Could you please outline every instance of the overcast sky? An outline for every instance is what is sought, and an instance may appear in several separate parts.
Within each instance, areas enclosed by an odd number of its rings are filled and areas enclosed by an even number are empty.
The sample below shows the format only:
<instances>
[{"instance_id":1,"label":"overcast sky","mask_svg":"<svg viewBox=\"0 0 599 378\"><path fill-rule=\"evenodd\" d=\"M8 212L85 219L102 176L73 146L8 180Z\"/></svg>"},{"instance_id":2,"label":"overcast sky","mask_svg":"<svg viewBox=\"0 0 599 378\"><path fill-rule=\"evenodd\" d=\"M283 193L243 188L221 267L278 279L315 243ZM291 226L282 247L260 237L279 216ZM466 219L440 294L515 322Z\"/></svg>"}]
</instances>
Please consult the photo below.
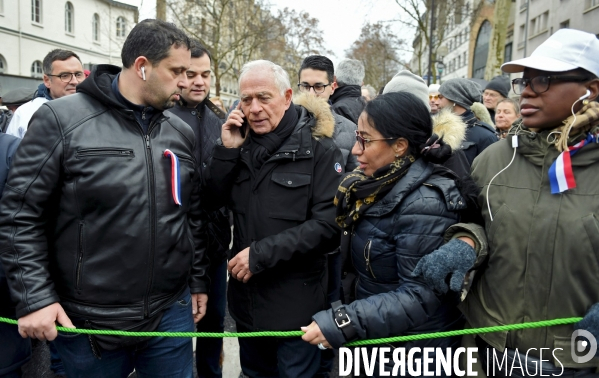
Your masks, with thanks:
<instances>
[{"instance_id":1,"label":"overcast sky","mask_svg":"<svg viewBox=\"0 0 599 378\"><path fill-rule=\"evenodd\" d=\"M367 22L388 21L398 19L399 7L393 0L270 0L273 10L282 9L286 7L300 11L307 11L311 16L320 20L320 28L323 32L325 41L328 49L333 51L335 55L330 57L335 64L345 57L345 52L359 36L362 26ZM151 18L155 17L155 0L119 0L140 7L140 19ZM410 45L414 32L406 28L401 28L398 22L391 23L397 35L407 40ZM404 53L403 57L406 61L410 59L410 55Z\"/></svg>"}]
</instances>

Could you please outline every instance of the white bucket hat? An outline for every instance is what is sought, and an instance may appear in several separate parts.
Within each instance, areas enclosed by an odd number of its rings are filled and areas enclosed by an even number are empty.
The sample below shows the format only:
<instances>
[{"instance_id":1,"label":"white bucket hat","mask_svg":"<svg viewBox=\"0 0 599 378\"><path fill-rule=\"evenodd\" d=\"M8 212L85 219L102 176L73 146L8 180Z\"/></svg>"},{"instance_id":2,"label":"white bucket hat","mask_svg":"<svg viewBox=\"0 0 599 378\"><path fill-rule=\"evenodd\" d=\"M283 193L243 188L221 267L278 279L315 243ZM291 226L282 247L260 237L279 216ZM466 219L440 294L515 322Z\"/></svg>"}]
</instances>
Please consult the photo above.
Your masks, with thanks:
<instances>
[{"instance_id":1,"label":"white bucket hat","mask_svg":"<svg viewBox=\"0 0 599 378\"><path fill-rule=\"evenodd\" d=\"M504 72L511 73L523 72L525 68L529 68L551 72L562 72L582 68L599 77L599 39L593 34L573 29L560 29L552 35L538 47L534 51L529 57L505 63L500 67Z\"/></svg>"}]
</instances>

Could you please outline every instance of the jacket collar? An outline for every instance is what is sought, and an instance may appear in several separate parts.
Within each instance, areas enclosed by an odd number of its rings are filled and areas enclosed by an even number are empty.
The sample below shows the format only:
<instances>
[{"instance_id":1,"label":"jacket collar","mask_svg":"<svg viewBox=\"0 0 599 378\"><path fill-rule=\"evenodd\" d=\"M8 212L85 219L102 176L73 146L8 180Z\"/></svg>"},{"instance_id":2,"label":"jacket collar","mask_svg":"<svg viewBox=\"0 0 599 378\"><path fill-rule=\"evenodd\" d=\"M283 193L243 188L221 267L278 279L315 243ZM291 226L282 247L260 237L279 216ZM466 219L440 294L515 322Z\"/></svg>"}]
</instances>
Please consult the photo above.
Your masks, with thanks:
<instances>
[{"instance_id":1,"label":"jacket collar","mask_svg":"<svg viewBox=\"0 0 599 378\"><path fill-rule=\"evenodd\" d=\"M332 95L330 99L333 104L343 98L357 98L361 97L361 87L357 85L344 85L344 86L337 88Z\"/></svg>"}]
</instances>

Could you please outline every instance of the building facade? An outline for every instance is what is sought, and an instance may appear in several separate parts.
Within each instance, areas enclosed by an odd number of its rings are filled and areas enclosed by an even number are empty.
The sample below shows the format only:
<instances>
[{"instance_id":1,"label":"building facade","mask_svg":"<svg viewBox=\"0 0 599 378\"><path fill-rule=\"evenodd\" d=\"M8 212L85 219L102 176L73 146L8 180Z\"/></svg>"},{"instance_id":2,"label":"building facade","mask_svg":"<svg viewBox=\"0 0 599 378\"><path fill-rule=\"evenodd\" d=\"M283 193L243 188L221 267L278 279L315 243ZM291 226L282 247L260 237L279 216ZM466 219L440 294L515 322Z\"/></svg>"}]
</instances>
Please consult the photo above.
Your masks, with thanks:
<instances>
[{"instance_id":1,"label":"building facade","mask_svg":"<svg viewBox=\"0 0 599 378\"><path fill-rule=\"evenodd\" d=\"M0 89L5 92L18 87L35 87L43 78L42 61L46 54L56 48L74 51L80 58L86 69L96 64L110 64L121 65L120 51L128 33L137 21L138 17L137 7L111 0L0 0Z\"/></svg>"}]
</instances>

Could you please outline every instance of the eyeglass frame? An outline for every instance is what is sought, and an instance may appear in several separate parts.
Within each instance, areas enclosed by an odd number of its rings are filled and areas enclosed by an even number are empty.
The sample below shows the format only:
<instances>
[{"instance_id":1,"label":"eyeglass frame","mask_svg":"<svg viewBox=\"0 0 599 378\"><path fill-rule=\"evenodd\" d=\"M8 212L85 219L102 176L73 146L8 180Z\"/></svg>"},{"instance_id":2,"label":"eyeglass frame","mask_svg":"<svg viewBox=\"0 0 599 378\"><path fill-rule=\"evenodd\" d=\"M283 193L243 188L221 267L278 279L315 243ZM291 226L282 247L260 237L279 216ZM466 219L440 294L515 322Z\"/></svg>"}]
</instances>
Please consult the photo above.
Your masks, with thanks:
<instances>
[{"instance_id":1,"label":"eyeglass frame","mask_svg":"<svg viewBox=\"0 0 599 378\"><path fill-rule=\"evenodd\" d=\"M582 82L591 80L588 76L580 75L540 75L529 79L527 78L517 78L512 80L512 89L516 95L521 95L527 86L530 86L530 88L535 94L539 95L546 92L550 89L552 79L553 80L568 82ZM538 92L534 89L532 81L541 77L548 78L547 87L544 91ZM522 89L516 90L517 86L518 88L522 85Z\"/></svg>"},{"instance_id":2,"label":"eyeglass frame","mask_svg":"<svg viewBox=\"0 0 599 378\"><path fill-rule=\"evenodd\" d=\"M398 139L398 137L380 138L375 139L365 138L360 135L360 131L355 129L355 133L356 141L358 144L362 149L362 151L364 151L366 147L366 143L369 143L375 141L391 140Z\"/></svg>"},{"instance_id":3,"label":"eyeglass frame","mask_svg":"<svg viewBox=\"0 0 599 378\"><path fill-rule=\"evenodd\" d=\"M433 100L438 100L440 97L439 98L440 94L434 95L429 94L429 101L435 99Z\"/></svg>"},{"instance_id":4,"label":"eyeglass frame","mask_svg":"<svg viewBox=\"0 0 599 378\"><path fill-rule=\"evenodd\" d=\"M320 94L325 92L327 86L331 86L332 84L333 83L323 84L319 84L311 85L300 83L297 84L299 92L304 92L309 93L311 89L315 92L313 93ZM321 86L323 87L321 91L320 92L316 90L315 86Z\"/></svg>"},{"instance_id":5,"label":"eyeglass frame","mask_svg":"<svg viewBox=\"0 0 599 378\"><path fill-rule=\"evenodd\" d=\"M85 73L83 72L65 72L57 75L47 74L47 76L52 77L58 77L62 82L67 83L71 82L73 78L74 77L76 81L81 82L85 77ZM63 76L64 75L70 75L69 79L66 81L63 80L61 76ZM81 80L78 79L76 75L82 75Z\"/></svg>"}]
</instances>

